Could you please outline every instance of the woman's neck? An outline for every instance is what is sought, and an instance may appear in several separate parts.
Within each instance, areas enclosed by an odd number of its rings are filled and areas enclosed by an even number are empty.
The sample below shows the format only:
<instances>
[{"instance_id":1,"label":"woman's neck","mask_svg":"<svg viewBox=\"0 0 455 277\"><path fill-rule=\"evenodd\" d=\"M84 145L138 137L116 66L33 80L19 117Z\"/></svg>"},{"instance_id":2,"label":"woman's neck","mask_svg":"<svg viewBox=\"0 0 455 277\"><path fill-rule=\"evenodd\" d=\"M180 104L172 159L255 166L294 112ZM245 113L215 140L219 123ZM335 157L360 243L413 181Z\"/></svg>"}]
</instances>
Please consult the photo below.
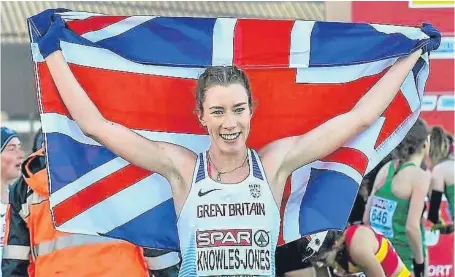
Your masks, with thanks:
<instances>
[{"instance_id":1,"label":"woman's neck","mask_svg":"<svg viewBox=\"0 0 455 277\"><path fill-rule=\"evenodd\" d=\"M244 164L247 157L247 148L243 151L238 151L238 153L230 154L224 153L218 149L212 148L208 151L209 158L213 165L214 164L217 169L222 172L231 170Z\"/></svg>"},{"instance_id":2,"label":"woman's neck","mask_svg":"<svg viewBox=\"0 0 455 277\"><path fill-rule=\"evenodd\" d=\"M414 163L416 166L420 167L424 159L424 153L416 153L409 156L406 162L410 163Z\"/></svg>"}]
</instances>

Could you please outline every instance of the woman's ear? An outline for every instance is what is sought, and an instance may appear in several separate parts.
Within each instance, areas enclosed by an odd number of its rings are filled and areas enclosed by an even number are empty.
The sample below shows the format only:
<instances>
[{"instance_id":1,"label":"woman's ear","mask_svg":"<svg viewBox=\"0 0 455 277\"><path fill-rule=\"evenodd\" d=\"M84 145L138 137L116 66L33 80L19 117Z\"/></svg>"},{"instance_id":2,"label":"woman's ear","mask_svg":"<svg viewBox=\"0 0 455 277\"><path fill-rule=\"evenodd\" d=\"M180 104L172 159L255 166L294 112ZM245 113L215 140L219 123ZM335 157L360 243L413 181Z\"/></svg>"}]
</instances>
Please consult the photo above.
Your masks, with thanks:
<instances>
[{"instance_id":1,"label":"woman's ear","mask_svg":"<svg viewBox=\"0 0 455 277\"><path fill-rule=\"evenodd\" d=\"M203 111L202 113L199 109L197 112L198 119L200 123L203 127L206 127L206 123L203 117Z\"/></svg>"},{"instance_id":2,"label":"woman's ear","mask_svg":"<svg viewBox=\"0 0 455 277\"><path fill-rule=\"evenodd\" d=\"M254 105L250 107L250 117L252 117L255 111L255 106Z\"/></svg>"}]
</instances>

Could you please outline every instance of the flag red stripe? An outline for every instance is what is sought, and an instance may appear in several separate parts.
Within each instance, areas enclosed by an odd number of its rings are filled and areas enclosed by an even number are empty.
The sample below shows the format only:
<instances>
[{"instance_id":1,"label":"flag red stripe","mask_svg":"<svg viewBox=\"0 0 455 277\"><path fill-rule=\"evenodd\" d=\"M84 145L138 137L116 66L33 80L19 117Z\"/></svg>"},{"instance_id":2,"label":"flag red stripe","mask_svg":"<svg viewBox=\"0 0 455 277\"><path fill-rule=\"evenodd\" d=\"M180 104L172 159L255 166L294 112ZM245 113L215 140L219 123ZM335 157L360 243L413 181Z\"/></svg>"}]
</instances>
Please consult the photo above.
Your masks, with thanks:
<instances>
[{"instance_id":1,"label":"flag red stripe","mask_svg":"<svg viewBox=\"0 0 455 277\"><path fill-rule=\"evenodd\" d=\"M375 148L382 144L392 133L396 131L401 124L412 114L411 110L405 96L400 91L396 96L392 102L383 114L385 121L382 128L377 140L375 144Z\"/></svg>"},{"instance_id":2,"label":"flag red stripe","mask_svg":"<svg viewBox=\"0 0 455 277\"><path fill-rule=\"evenodd\" d=\"M205 134L205 130L201 127L194 112L195 108L194 92L195 80L169 77L163 77L91 68L75 65L71 65L74 74L91 99L107 119L121 124L133 129L140 129L169 132ZM248 145L257 149L274 140L284 137L303 134L318 126L329 119L341 113L349 111L366 91L379 79L381 75L370 76L345 84L295 84L295 77L296 73L294 69L250 69L245 71L249 77L254 99L257 105L252 121ZM45 113L56 113L69 115L61 100L45 65L39 63L40 88L43 93L42 97L43 109ZM260 93L265 91L269 93Z\"/></svg>"},{"instance_id":3,"label":"flag red stripe","mask_svg":"<svg viewBox=\"0 0 455 277\"><path fill-rule=\"evenodd\" d=\"M320 160L327 162L334 162L341 163L347 165L351 167L357 171L363 176L366 170L368 163L368 159L366 155L360 151L356 149L346 147L342 147L337 150L328 156Z\"/></svg>"},{"instance_id":4,"label":"flag red stripe","mask_svg":"<svg viewBox=\"0 0 455 277\"><path fill-rule=\"evenodd\" d=\"M80 35L87 33L87 32L96 31L127 18L127 16L96 16L85 19L69 21L67 23L68 28Z\"/></svg>"},{"instance_id":5,"label":"flag red stripe","mask_svg":"<svg viewBox=\"0 0 455 277\"><path fill-rule=\"evenodd\" d=\"M281 65L288 68L289 62L290 36L294 21L290 20L275 21L267 20L241 19L237 21L234 38L234 63L241 67L246 64L254 66Z\"/></svg>"},{"instance_id":6,"label":"flag red stripe","mask_svg":"<svg viewBox=\"0 0 455 277\"><path fill-rule=\"evenodd\" d=\"M195 86L195 80L168 77L164 77L136 74L91 68L75 65L70 65L72 71L93 102L107 119L121 124L133 129L137 129L198 134L205 134L205 131L199 123L195 114L195 103L193 91ZM42 94L43 109L45 113L57 113L70 116L56 89L46 65L42 63L39 65L40 83Z\"/></svg>"},{"instance_id":7,"label":"flag red stripe","mask_svg":"<svg viewBox=\"0 0 455 277\"><path fill-rule=\"evenodd\" d=\"M56 225L59 226L74 217L113 195L141 180L150 175L152 172L130 165L117 171L77 193L73 195L53 208L54 214L54 220Z\"/></svg>"}]
</instances>

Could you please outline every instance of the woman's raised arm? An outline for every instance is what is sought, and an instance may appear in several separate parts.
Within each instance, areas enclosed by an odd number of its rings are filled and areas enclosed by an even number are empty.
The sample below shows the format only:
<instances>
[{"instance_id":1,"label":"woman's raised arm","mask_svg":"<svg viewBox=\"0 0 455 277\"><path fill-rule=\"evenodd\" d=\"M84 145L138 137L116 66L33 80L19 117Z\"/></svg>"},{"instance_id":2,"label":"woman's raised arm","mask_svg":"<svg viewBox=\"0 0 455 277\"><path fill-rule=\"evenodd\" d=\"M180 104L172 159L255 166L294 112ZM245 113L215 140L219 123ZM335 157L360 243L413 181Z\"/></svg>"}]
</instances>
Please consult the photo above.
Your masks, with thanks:
<instances>
[{"instance_id":1,"label":"woman's raised arm","mask_svg":"<svg viewBox=\"0 0 455 277\"><path fill-rule=\"evenodd\" d=\"M189 150L183 147L169 143L152 141L145 138L137 134L133 131L119 124L106 120L81 86L71 71L61 51L56 51L46 57L45 59L55 84L62 99L69 112L84 133L109 149L121 157L133 164L148 170L159 173L169 180L176 177L181 179L181 173L179 169L183 166L188 167L196 158L195 154Z\"/></svg>"},{"instance_id":2,"label":"woman's raised arm","mask_svg":"<svg viewBox=\"0 0 455 277\"><path fill-rule=\"evenodd\" d=\"M363 131L377 120L392 101L396 95L406 77L422 54L422 50L418 50L407 57L402 59L392 66L384 75L359 101L350 111L335 117L331 119L307 133L303 135L285 138L272 143L263 150L261 157L267 162L267 156L272 157L276 167L276 176L281 180L285 180L292 172L301 167L316 160L326 156L333 152L355 136Z\"/></svg>"}]
</instances>

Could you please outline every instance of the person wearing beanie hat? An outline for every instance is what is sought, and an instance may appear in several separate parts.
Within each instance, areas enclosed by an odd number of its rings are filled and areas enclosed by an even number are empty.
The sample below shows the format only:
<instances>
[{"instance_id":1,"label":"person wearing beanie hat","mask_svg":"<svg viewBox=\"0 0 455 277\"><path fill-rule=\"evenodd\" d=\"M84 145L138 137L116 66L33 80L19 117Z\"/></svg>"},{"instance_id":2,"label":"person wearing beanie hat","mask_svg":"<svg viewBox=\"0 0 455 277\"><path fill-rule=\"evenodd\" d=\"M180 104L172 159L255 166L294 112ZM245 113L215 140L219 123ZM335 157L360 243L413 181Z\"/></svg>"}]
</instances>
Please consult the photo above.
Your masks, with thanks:
<instances>
[{"instance_id":1,"label":"person wearing beanie hat","mask_svg":"<svg viewBox=\"0 0 455 277\"><path fill-rule=\"evenodd\" d=\"M5 127L1 127L1 202L5 204L8 202L8 185L15 179L20 176L21 168L20 168L24 155L24 154L21 148L21 144L16 132L9 128Z\"/></svg>"},{"instance_id":2,"label":"person wearing beanie hat","mask_svg":"<svg viewBox=\"0 0 455 277\"><path fill-rule=\"evenodd\" d=\"M24 154L21 148L20 141L15 131L5 127L1 127L1 188L0 192L1 196L0 209L0 258L3 254L3 241L5 226L5 216L7 208L8 198L8 187L13 181L15 179L19 177L21 173L21 165ZM0 276L2 276L1 271Z\"/></svg>"}]
</instances>

